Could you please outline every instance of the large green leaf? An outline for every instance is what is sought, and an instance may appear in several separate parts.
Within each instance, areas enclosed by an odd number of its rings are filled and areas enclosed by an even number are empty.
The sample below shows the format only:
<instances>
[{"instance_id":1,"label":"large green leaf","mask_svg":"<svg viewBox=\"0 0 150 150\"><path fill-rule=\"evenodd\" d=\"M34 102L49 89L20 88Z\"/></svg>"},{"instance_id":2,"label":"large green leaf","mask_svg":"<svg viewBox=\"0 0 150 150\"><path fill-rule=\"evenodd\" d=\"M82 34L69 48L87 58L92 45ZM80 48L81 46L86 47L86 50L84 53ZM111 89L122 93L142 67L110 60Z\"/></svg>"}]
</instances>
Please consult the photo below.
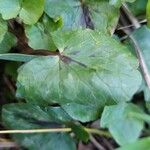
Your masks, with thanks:
<instances>
[{"instance_id":1,"label":"large green leaf","mask_svg":"<svg viewBox=\"0 0 150 150\"><path fill-rule=\"evenodd\" d=\"M57 56L45 56L38 58L34 59L28 63L24 65L19 69L18 82L17 94L18 96L26 98L27 101L33 103L42 104L49 103L47 104L57 103L61 104L66 111L75 119L83 121L89 121L97 118L99 114L101 109L106 103L108 104L117 103L123 101L129 101L132 97L139 87L141 83L141 76L137 70L138 66L138 62L131 54L126 47L123 46L115 40L104 34L94 31L86 29L88 30L80 30L72 32L55 32L53 35L53 39L56 45L60 52Z\"/></svg>"},{"instance_id":2,"label":"large green leaf","mask_svg":"<svg viewBox=\"0 0 150 150\"><path fill-rule=\"evenodd\" d=\"M41 108L38 106L27 104L19 103L21 104L12 104L6 105L3 107L2 114L2 118L5 126L10 129L29 129L50 128L55 128L60 126L60 123L62 123L65 121L69 121L70 117L61 109L59 107L55 107L55 108L51 107ZM13 137L18 143L27 148L30 150L36 150L40 148L42 150L49 150L47 149L54 150L75 150L75 144L73 140L68 134L64 133L39 133L37 134L14 134Z\"/></svg>"},{"instance_id":3,"label":"large green leaf","mask_svg":"<svg viewBox=\"0 0 150 150\"><path fill-rule=\"evenodd\" d=\"M44 2L46 1L42 0L29 0L31 1L27 0L0 0L0 12L2 15L3 19L7 20L10 19L17 17L18 13L21 19L22 19L24 23L28 24L32 24L36 23L42 14L44 9Z\"/></svg>"},{"instance_id":4,"label":"large green leaf","mask_svg":"<svg viewBox=\"0 0 150 150\"><path fill-rule=\"evenodd\" d=\"M116 149L119 150L149 150L150 146L150 138L144 138L140 140L128 145L124 145L123 147Z\"/></svg>"},{"instance_id":5,"label":"large green leaf","mask_svg":"<svg viewBox=\"0 0 150 150\"><path fill-rule=\"evenodd\" d=\"M46 0L45 7L45 11L50 17L55 19L56 21L60 19L61 17L63 24L63 29L69 29L82 27L85 28L85 27L98 29L99 30L113 32L117 24L119 16L119 9L115 8L115 7L110 5L108 1L104 0L94 0L96 1L88 0L84 1L80 0Z\"/></svg>"},{"instance_id":6,"label":"large green leaf","mask_svg":"<svg viewBox=\"0 0 150 150\"><path fill-rule=\"evenodd\" d=\"M130 117L130 113L134 112L142 113L139 108L136 105L123 103L121 104L120 104L112 106L106 106L103 112L101 120L101 127L106 128L108 128L110 132L117 142L121 145L122 145L136 141L137 139L140 135L141 131L143 128L143 121L141 120L139 120L133 117Z\"/></svg>"}]
</instances>

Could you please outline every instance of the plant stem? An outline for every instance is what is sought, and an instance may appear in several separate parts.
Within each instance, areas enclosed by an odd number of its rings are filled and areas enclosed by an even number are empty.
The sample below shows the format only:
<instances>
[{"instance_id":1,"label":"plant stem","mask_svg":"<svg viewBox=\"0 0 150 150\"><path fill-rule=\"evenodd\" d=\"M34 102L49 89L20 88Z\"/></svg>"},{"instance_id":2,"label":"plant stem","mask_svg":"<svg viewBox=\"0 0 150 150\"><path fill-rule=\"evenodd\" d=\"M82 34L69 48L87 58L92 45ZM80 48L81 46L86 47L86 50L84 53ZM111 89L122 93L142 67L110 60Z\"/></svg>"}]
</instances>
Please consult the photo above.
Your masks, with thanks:
<instances>
[{"instance_id":1,"label":"plant stem","mask_svg":"<svg viewBox=\"0 0 150 150\"><path fill-rule=\"evenodd\" d=\"M71 130L71 128L56 128L54 129L36 129L22 130L6 130L0 131L0 134L17 134L18 133L23 134L28 133L26 134L35 133L41 133L56 132L70 132Z\"/></svg>"},{"instance_id":2,"label":"plant stem","mask_svg":"<svg viewBox=\"0 0 150 150\"><path fill-rule=\"evenodd\" d=\"M122 8L126 14L129 19L132 23L136 29L140 28L141 26L139 22L138 21L131 12L128 8L128 6L124 3L123 2Z\"/></svg>"},{"instance_id":3,"label":"plant stem","mask_svg":"<svg viewBox=\"0 0 150 150\"><path fill-rule=\"evenodd\" d=\"M133 43L137 56L139 61L140 67L142 71L143 76L149 89L150 89L150 77L148 69L146 64L142 55L141 50L137 42L132 35L129 35L129 36Z\"/></svg>"},{"instance_id":4,"label":"plant stem","mask_svg":"<svg viewBox=\"0 0 150 150\"><path fill-rule=\"evenodd\" d=\"M23 134L38 133L47 133L52 132L50 133L61 132L70 132L73 130L70 128L55 128L53 129L37 129L21 130L6 130L0 131L0 134L16 134L18 133ZM85 128L87 127L83 128L89 133L92 134L96 134L101 136L112 137L110 133L107 131L103 131L98 129L90 128Z\"/></svg>"},{"instance_id":5,"label":"plant stem","mask_svg":"<svg viewBox=\"0 0 150 150\"><path fill-rule=\"evenodd\" d=\"M111 134L107 131L100 130L92 128L84 128L88 133L100 135L101 136L112 137Z\"/></svg>"},{"instance_id":6,"label":"plant stem","mask_svg":"<svg viewBox=\"0 0 150 150\"><path fill-rule=\"evenodd\" d=\"M103 138L102 137L102 142L107 146L109 150L114 150L114 148L112 144L107 140L109 139Z\"/></svg>"},{"instance_id":7,"label":"plant stem","mask_svg":"<svg viewBox=\"0 0 150 150\"><path fill-rule=\"evenodd\" d=\"M134 46L139 62L142 73L146 83L149 89L150 89L150 78L149 71L146 64L141 52L141 50L137 42L133 36L133 35L130 34L130 30L123 29L124 32L128 35L132 42ZM131 12L128 8L126 4L123 4L123 9L125 13L136 29L138 29L140 27L140 23L138 21Z\"/></svg>"},{"instance_id":8,"label":"plant stem","mask_svg":"<svg viewBox=\"0 0 150 150\"><path fill-rule=\"evenodd\" d=\"M122 26L116 29L118 30L122 30L127 28L134 27L134 25L133 24L129 24L131 25ZM147 23L147 19L144 19L138 22L141 24L142 23Z\"/></svg>"}]
</instances>

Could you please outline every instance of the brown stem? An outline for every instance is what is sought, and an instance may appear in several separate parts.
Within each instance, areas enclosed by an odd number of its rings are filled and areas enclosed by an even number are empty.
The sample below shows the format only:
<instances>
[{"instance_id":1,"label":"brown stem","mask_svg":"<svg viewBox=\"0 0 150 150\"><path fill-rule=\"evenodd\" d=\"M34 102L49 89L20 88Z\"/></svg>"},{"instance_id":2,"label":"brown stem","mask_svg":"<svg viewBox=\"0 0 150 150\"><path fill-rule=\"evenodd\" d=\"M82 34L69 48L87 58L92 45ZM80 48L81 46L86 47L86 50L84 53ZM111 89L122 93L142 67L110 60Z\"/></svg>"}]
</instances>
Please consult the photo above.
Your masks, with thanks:
<instances>
[{"instance_id":1,"label":"brown stem","mask_svg":"<svg viewBox=\"0 0 150 150\"><path fill-rule=\"evenodd\" d=\"M124 3L122 6L122 8L128 17L129 19L132 23L136 29L141 27L140 23L138 21L134 16L130 10L129 10L128 6Z\"/></svg>"},{"instance_id":2,"label":"brown stem","mask_svg":"<svg viewBox=\"0 0 150 150\"><path fill-rule=\"evenodd\" d=\"M13 95L15 95L15 88L6 76L4 76L4 81L7 86Z\"/></svg>"},{"instance_id":3,"label":"brown stem","mask_svg":"<svg viewBox=\"0 0 150 150\"><path fill-rule=\"evenodd\" d=\"M143 57L141 51L141 50L137 42L131 34L130 36L129 36L132 41L133 44L138 58L139 60L140 67L142 71L143 76L149 89L150 89L150 77L149 72Z\"/></svg>"},{"instance_id":4,"label":"brown stem","mask_svg":"<svg viewBox=\"0 0 150 150\"><path fill-rule=\"evenodd\" d=\"M38 55L46 56L50 55L54 56L57 55L55 56L59 55L58 56L60 55L59 51L52 51L41 49L35 50L31 49L33 50L28 53L23 53L25 54ZM26 51L25 50L25 52L26 52Z\"/></svg>"},{"instance_id":5,"label":"brown stem","mask_svg":"<svg viewBox=\"0 0 150 150\"><path fill-rule=\"evenodd\" d=\"M136 54L137 54L137 58L138 58L141 70L144 78L149 89L150 89L150 78L149 71L145 62L144 58L143 58L141 50L135 38L131 35L131 31L128 29L123 29L123 30L130 38L134 46ZM123 8L124 12L132 23L136 29L140 27L140 25L138 21L133 15L126 5L124 3ZM122 22L124 25L125 20L124 22L124 18L122 18Z\"/></svg>"}]
</instances>

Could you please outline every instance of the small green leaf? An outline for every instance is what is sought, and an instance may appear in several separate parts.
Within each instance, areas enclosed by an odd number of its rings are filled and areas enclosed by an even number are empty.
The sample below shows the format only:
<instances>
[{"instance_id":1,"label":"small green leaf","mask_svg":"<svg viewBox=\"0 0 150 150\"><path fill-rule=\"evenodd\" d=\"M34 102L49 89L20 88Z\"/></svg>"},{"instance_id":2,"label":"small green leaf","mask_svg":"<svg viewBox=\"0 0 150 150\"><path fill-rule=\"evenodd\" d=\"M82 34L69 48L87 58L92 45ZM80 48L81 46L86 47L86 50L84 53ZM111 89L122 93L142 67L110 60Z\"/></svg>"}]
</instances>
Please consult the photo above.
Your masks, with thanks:
<instances>
[{"instance_id":1,"label":"small green leaf","mask_svg":"<svg viewBox=\"0 0 150 150\"><path fill-rule=\"evenodd\" d=\"M16 18L21 8L20 5L21 1L19 0L0 0L0 13L2 14L2 18L6 20L13 18Z\"/></svg>"},{"instance_id":2,"label":"small green leaf","mask_svg":"<svg viewBox=\"0 0 150 150\"><path fill-rule=\"evenodd\" d=\"M20 18L22 19L25 24L31 24L29 25L34 24L36 23L43 13L44 8L44 4L45 0L23 0L21 5L22 7L19 14Z\"/></svg>"},{"instance_id":3,"label":"small green leaf","mask_svg":"<svg viewBox=\"0 0 150 150\"><path fill-rule=\"evenodd\" d=\"M138 119L134 117L132 117L131 118L130 113L134 112L141 113L143 112L136 106L137 105L131 104L122 103L117 105L111 106L106 106L103 111L100 124L101 124L101 127L106 128L108 128L110 132L117 142L121 145L122 145L136 141L140 135L143 128L143 121Z\"/></svg>"},{"instance_id":4,"label":"small green leaf","mask_svg":"<svg viewBox=\"0 0 150 150\"><path fill-rule=\"evenodd\" d=\"M73 132L74 132L76 137L77 137L78 140L82 140L84 142L88 142L89 138L89 135L87 131L86 132L84 128L83 127L83 126L75 124L70 124L69 126L71 127Z\"/></svg>"},{"instance_id":5,"label":"small green leaf","mask_svg":"<svg viewBox=\"0 0 150 150\"><path fill-rule=\"evenodd\" d=\"M17 43L16 37L12 34L8 32L4 35L4 37L0 44L0 53L2 54L3 53L7 53L14 45L15 47L16 41Z\"/></svg>"},{"instance_id":6,"label":"small green leaf","mask_svg":"<svg viewBox=\"0 0 150 150\"><path fill-rule=\"evenodd\" d=\"M59 29L57 28L60 28L62 25L62 20L61 19L55 20L49 17L48 15L44 14L42 20L42 22L47 32L50 33L55 31Z\"/></svg>"},{"instance_id":7,"label":"small green leaf","mask_svg":"<svg viewBox=\"0 0 150 150\"><path fill-rule=\"evenodd\" d=\"M52 107L40 108L39 106L21 103L19 104L13 104L5 105L3 108L2 113L2 117L5 127L9 128L10 129L28 129L55 128L59 126L60 128L60 123L70 120L70 118L62 109L58 107L54 108ZM47 149L54 150L75 150L76 148L75 144L72 138L66 133L39 133L35 134L14 134L13 137L19 144L30 150L36 150L40 148L42 150L49 150Z\"/></svg>"},{"instance_id":8,"label":"small green leaf","mask_svg":"<svg viewBox=\"0 0 150 150\"><path fill-rule=\"evenodd\" d=\"M123 146L123 147L116 149L119 150L149 150L150 144L150 138L142 138L144 139L140 139L140 140L130 144L126 145Z\"/></svg>"},{"instance_id":9,"label":"small green leaf","mask_svg":"<svg viewBox=\"0 0 150 150\"><path fill-rule=\"evenodd\" d=\"M18 14L25 24L32 24L36 23L41 16L43 12L44 8L44 2L46 1L42 0L29 0L31 1L27 0L0 0L0 12L2 15L3 19L7 20L9 19L16 18Z\"/></svg>"},{"instance_id":10,"label":"small green leaf","mask_svg":"<svg viewBox=\"0 0 150 150\"><path fill-rule=\"evenodd\" d=\"M52 42L51 32L57 29L54 29L54 27L57 28L58 24L53 22L49 17L45 16L42 19L42 21L37 23L37 24L30 26L26 26L25 29L26 35L28 39L28 42L29 46L36 50L39 49L52 50L56 50L56 45L55 47L53 40Z\"/></svg>"},{"instance_id":11,"label":"small green leaf","mask_svg":"<svg viewBox=\"0 0 150 150\"><path fill-rule=\"evenodd\" d=\"M44 33L44 27L43 29L42 24L38 23L37 25L33 25L33 26L26 27L26 34L29 40L29 44L32 48L37 49L43 49L47 50L51 49L51 40L52 42L50 35L49 35L46 33Z\"/></svg>"}]
</instances>

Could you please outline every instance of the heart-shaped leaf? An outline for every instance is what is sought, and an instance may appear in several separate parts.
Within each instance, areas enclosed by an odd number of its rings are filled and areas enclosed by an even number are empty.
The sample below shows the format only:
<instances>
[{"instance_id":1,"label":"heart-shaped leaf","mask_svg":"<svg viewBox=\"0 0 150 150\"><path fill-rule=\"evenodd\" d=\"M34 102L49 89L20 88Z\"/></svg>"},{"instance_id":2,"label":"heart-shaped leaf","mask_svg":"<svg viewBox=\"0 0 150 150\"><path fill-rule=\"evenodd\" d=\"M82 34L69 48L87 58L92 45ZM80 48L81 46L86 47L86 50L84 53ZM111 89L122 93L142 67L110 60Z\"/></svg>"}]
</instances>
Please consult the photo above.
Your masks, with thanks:
<instances>
[{"instance_id":1,"label":"heart-shaped leaf","mask_svg":"<svg viewBox=\"0 0 150 150\"><path fill-rule=\"evenodd\" d=\"M27 101L32 103L43 104L47 103L48 104L58 103L75 119L83 121L89 121L97 118L101 109L105 104L109 104L116 103L123 101L129 101L132 97L139 87L141 83L141 76L137 70L138 64L137 60L131 54L126 47L123 46L115 40L108 36L98 32L90 30L78 30L80 31L68 32L55 32L52 37L55 44L59 51L58 55L54 56L45 56L35 59L34 59L21 67L18 72L17 95L27 99Z\"/></svg>"}]
</instances>

